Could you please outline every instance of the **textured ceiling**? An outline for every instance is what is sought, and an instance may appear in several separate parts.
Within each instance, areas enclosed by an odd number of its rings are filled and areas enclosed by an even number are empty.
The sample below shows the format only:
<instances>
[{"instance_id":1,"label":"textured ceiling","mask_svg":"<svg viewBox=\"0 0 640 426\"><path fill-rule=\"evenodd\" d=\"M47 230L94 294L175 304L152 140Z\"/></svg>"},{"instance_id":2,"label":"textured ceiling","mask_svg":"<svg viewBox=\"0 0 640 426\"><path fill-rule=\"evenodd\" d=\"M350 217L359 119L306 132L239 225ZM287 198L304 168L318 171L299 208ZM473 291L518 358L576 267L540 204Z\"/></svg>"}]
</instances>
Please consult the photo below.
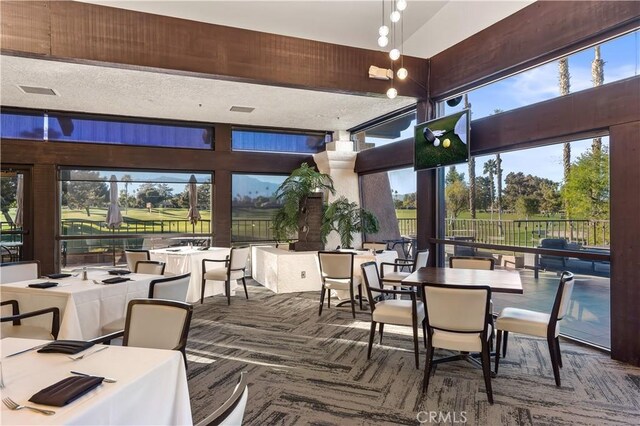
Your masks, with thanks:
<instances>
[{"instance_id":1,"label":"textured ceiling","mask_svg":"<svg viewBox=\"0 0 640 426\"><path fill-rule=\"evenodd\" d=\"M344 130L384 114L415 103L414 98L400 97L392 100L385 97L358 96L242 83L143 71L126 70L115 68L31 59L4 55L0 57L1 77L0 89L2 105L31 108L182 120L321 130ZM45 87L55 90L58 96L28 94L19 89L18 85ZM249 114L228 111L233 105L256 108Z\"/></svg>"},{"instance_id":2,"label":"textured ceiling","mask_svg":"<svg viewBox=\"0 0 640 426\"><path fill-rule=\"evenodd\" d=\"M0 93L2 105L19 107L183 120L322 130L344 130L416 102L413 98L399 97L393 100L382 97L370 97L266 86L161 73L2 56L0 62L2 68ZM382 15L382 1L357 1L185 1L88 1L93 3L194 20L364 48L377 49L376 38ZM531 1L424 1L410 0L404 19L404 53L412 56L429 57L451 46L526 6ZM18 85L37 86L53 88L59 96L30 95L18 89ZM251 114L228 111L233 105L256 108ZM386 11L388 15L390 2L386 1Z\"/></svg>"}]
</instances>

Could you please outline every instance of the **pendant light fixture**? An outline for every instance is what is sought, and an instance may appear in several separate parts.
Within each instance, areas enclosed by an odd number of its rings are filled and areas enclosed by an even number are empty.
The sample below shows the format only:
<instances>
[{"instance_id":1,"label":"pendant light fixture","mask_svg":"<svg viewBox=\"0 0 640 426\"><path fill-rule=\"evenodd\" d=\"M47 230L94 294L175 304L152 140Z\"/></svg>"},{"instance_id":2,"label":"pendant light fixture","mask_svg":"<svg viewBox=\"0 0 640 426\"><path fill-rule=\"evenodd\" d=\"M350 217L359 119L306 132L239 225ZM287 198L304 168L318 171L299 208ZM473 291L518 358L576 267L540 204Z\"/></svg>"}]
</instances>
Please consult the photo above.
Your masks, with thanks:
<instances>
[{"instance_id":1,"label":"pendant light fixture","mask_svg":"<svg viewBox=\"0 0 640 426\"><path fill-rule=\"evenodd\" d=\"M378 32L379 37L377 41L379 46L383 48L388 45L391 37L391 44L392 48L389 52L389 57L391 60L391 70L397 69L395 74L399 80L405 80L408 76L408 72L404 65L404 54L403 50L404 38L404 27L403 12L407 7L407 0L390 0L391 11L389 15L390 23L388 27L385 22L385 0L382 0L382 22ZM398 95L397 89L394 88L392 79L392 86L386 91L388 98L393 99ZM400 25L400 44L397 43L396 30L396 25ZM400 68L394 67L394 62L401 58Z\"/></svg>"}]
</instances>

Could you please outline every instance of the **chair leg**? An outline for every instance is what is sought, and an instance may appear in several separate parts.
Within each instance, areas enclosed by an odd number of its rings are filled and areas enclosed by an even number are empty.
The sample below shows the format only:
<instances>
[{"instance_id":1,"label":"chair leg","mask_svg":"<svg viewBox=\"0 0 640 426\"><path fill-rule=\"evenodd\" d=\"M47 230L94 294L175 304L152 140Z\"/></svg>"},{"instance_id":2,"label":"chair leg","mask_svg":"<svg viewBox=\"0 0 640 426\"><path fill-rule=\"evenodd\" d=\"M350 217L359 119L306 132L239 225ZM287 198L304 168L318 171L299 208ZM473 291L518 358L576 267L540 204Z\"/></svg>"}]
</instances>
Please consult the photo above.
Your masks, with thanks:
<instances>
[{"instance_id":1,"label":"chair leg","mask_svg":"<svg viewBox=\"0 0 640 426\"><path fill-rule=\"evenodd\" d=\"M229 279L225 281L225 292L227 297L228 305L230 305L230 279Z\"/></svg>"},{"instance_id":2,"label":"chair leg","mask_svg":"<svg viewBox=\"0 0 640 426\"><path fill-rule=\"evenodd\" d=\"M562 358L560 350L559 339L558 337L555 338L556 350L557 359L559 367L560 368L564 367L563 366L562 362Z\"/></svg>"},{"instance_id":3,"label":"chair leg","mask_svg":"<svg viewBox=\"0 0 640 426\"><path fill-rule=\"evenodd\" d=\"M558 362L556 352L555 337L548 337L547 339L549 347L550 354L553 371L555 380L556 386L560 387L561 385Z\"/></svg>"},{"instance_id":4,"label":"chair leg","mask_svg":"<svg viewBox=\"0 0 640 426\"><path fill-rule=\"evenodd\" d=\"M317 315L321 316L323 307L325 292L324 284L321 289L320 299L319 310L319 314Z\"/></svg>"},{"instance_id":5,"label":"chair leg","mask_svg":"<svg viewBox=\"0 0 640 426\"><path fill-rule=\"evenodd\" d=\"M249 299L248 297L248 293L246 283L245 277L242 277L242 279L245 295L247 300Z\"/></svg>"},{"instance_id":6,"label":"chair leg","mask_svg":"<svg viewBox=\"0 0 640 426\"><path fill-rule=\"evenodd\" d=\"M363 308L362 291L362 286L360 283L358 286L359 302L360 310L364 310Z\"/></svg>"},{"instance_id":7,"label":"chair leg","mask_svg":"<svg viewBox=\"0 0 640 426\"><path fill-rule=\"evenodd\" d=\"M508 331L504 331L503 336L504 339L503 343L502 354L502 358L506 358L507 348L508 335L509 333ZM499 350L499 348L496 349Z\"/></svg>"},{"instance_id":8,"label":"chair leg","mask_svg":"<svg viewBox=\"0 0 640 426\"><path fill-rule=\"evenodd\" d=\"M330 308L330 301L331 293L331 289L327 289L327 308Z\"/></svg>"},{"instance_id":9,"label":"chair leg","mask_svg":"<svg viewBox=\"0 0 640 426\"><path fill-rule=\"evenodd\" d=\"M375 333L376 326L376 322L372 320L371 326L369 339L368 350L367 359L370 359L371 355L373 342Z\"/></svg>"},{"instance_id":10,"label":"chair leg","mask_svg":"<svg viewBox=\"0 0 640 426\"><path fill-rule=\"evenodd\" d=\"M379 344L382 344L383 335L384 323L380 323L379 334L380 339Z\"/></svg>"},{"instance_id":11,"label":"chair leg","mask_svg":"<svg viewBox=\"0 0 640 426\"><path fill-rule=\"evenodd\" d=\"M497 333L496 342L495 363L495 367L494 371L496 375L498 373L500 354L500 348L502 337L502 330L498 330Z\"/></svg>"},{"instance_id":12,"label":"chair leg","mask_svg":"<svg viewBox=\"0 0 640 426\"><path fill-rule=\"evenodd\" d=\"M350 285L350 298L352 313L352 315L354 319L356 318L355 311L355 300L353 288L353 285Z\"/></svg>"},{"instance_id":13,"label":"chair leg","mask_svg":"<svg viewBox=\"0 0 640 426\"><path fill-rule=\"evenodd\" d=\"M203 304L205 289L206 279L204 278L202 279L201 292L201 304Z\"/></svg>"},{"instance_id":14,"label":"chair leg","mask_svg":"<svg viewBox=\"0 0 640 426\"><path fill-rule=\"evenodd\" d=\"M491 374L490 357L489 353L488 342L484 341L482 347L481 361L482 365L483 373L488 400L490 404L494 404L493 398L491 382Z\"/></svg>"},{"instance_id":15,"label":"chair leg","mask_svg":"<svg viewBox=\"0 0 640 426\"><path fill-rule=\"evenodd\" d=\"M423 394L427 392L430 378L431 374L433 354L434 350L431 344L431 340L429 337L429 341L427 346L426 361L424 376L423 381L423 391L422 389Z\"/></svg>"},{"instance_id":16,"label":"chair leg","mask_svg":"<svg viewBox=\"0 0 640 426\"><path fill-rule=\"evenodd\" d=\"M423 333L423 338L425 349L427 346L427 331L426 322L426 318L422 321Z\"/></svg>"},{"instance_id":17,"label":"chair leg","mask_svg":"<svg viewBox=\"0 0 640 426\"><path fill-rule=\"evenodd\" d=\"M413 336L414 350L416 369L419 369L419 357L418 336L418 328L417 321L414 321L413 326Z\"/></svg>"}]
</instances>

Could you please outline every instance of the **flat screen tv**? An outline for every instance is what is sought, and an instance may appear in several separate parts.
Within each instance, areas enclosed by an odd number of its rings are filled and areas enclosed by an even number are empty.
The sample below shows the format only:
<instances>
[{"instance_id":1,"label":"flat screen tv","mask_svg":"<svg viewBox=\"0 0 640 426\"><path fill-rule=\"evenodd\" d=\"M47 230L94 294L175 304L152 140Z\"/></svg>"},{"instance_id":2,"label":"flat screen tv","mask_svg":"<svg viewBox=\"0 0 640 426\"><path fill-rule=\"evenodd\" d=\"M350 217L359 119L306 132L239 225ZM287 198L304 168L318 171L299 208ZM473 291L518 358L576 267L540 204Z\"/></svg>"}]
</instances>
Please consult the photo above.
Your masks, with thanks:
<instances>
[{"instance_id":1,"label":"flat screen tv","mask_svg":"<svg viewBox=\"0 0 640 426\"><path fill-rule=\"evenodd\" d=\"M414 169L421 170L467 162L469 157L469 142L470 136L469 109L416 125L415 130Z\"/></svg>"}]
</instances>

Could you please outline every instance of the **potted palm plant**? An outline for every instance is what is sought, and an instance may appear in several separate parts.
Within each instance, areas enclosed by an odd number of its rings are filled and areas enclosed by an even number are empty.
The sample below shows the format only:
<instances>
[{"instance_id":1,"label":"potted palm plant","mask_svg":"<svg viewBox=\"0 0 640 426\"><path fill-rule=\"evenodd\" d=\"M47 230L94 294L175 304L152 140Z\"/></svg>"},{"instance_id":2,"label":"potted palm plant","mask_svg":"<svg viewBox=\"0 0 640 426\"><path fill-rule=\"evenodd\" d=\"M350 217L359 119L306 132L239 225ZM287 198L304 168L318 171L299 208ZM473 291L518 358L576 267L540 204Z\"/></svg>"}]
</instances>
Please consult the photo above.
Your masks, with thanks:
<instances>
[{"instance_id":1,"label":"potted palm plant","mask_svg":"<svg viewBox=\"0 0 640 426\"><path fill-rule=\"evenodd\" d=\"M274 217L272 223L275 238L280 241L289 239L297 234L298 242L293 246L296 251L308 250L321 250L324 246L322 233L322 220L324 208L323 203L323 190L335 194L332 178L327 174L321 173L306 163L302 163L300 167L292 171L291 175L283 182L276 192L276 199L281 205Z\"/></svg>"},{"instance_id":2,"label":"potted palm plant","mask_svg":"<svg viewBox=\"0 0 640 426\"><path fill-rule=\"evenodd\" d=\"M340 236L341 246L344 248L351 248L353 243L354 234L359 233L366 233L371 234L379 231L379 223L376 216L370 211L360 207L356 202L350 202L346 197L342 196L329 205L324 214L322 235L326 238L330 231L335 230Z\"/></svg>"}]
</instances>

